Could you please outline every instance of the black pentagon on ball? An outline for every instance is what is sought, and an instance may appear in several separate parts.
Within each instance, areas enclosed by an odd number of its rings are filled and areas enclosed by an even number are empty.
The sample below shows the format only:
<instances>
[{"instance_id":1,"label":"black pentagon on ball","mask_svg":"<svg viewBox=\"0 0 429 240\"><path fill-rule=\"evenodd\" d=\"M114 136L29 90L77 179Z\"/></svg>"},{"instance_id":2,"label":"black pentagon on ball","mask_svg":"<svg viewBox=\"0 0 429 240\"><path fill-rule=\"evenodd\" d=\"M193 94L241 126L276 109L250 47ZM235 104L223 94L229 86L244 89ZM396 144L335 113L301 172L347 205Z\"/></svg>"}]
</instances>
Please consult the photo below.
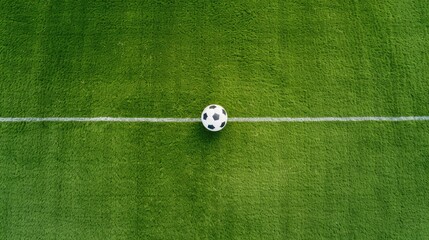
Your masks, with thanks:
<instances>
[{"instance_id":1,"label":"black pentagon on ball","mask_svg":"<svg viewBox=\"0 0 429 240\"><path fill-rule=\"evenodd\" d=\"M222 108L222 113L225 115L227 115L225 110L223 109Z\"/></svg>"},{"instance_id":2,"label":"black pentagon on ball","mask_svg":"<svg viewBox=\"0 0 429 240\"><path fill-rule=\"evenodd\" d=\"M215 113L213 116L214 121L215 120L219 120L220 117L219 114Z\"/></svg>"},{"instance_id":3,"label":"black pentagon on ball","mask_svg":"<svg viewBox=\"0 0 429 240\"><path fill-rule=\"evenodd\" d=\"M209 129L213 129L211 130L215 129L215 126L213 125L209 125L207 126Z\"/></svg>"},{"instance_id":4,"label":"black pentagon on ball","mask_svg":"<svg viewBox=\"0 0 429 240\"><path fill-rule=\"evenodd\" d=\"M208 108L211 109L215 109L216 107L216 105L212 105Z\"/></svg>"},{"instance_id":5,"label":"black pentagon on ball","mask_svg":"<svg viewBox=\"0 0 429 240\"><path fill-rule=\"evenodd\" d=\"M222 128L225 126L226 122L221 122L223 123L219 126Z\"/></svg>"},{"instance_id":6,"label":"black pentagon on ball","mask_svg":"<svg viewBox=\"0 0 429 240\"><path fill-rule=\"evenodd\" d=\"M208 117L207 113L204 113L203 118L205 121Z\"/></svg>"}]
</instances>

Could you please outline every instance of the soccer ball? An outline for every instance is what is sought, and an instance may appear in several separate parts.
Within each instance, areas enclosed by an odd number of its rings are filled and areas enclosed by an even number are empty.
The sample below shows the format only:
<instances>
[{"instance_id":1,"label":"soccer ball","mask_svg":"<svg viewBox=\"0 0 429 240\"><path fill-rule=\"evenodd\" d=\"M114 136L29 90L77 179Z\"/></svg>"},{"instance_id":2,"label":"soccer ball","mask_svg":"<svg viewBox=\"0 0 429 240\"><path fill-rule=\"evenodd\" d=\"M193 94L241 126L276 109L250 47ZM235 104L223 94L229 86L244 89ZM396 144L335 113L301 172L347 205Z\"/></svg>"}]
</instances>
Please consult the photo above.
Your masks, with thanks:
<instances>
[{"instance_id":1,"label":"soccer ball","mask_svg":"<svg viewBox=\"0 0 429 240\"><path fill-rule=\"evenodd\" d=\"M223 107L215 104L211 104L204 109L201 116L201 120L205 128L211 131L218 131L222 130L225 126L227 122L227 113Z\"/></svg>"}]
</instances>

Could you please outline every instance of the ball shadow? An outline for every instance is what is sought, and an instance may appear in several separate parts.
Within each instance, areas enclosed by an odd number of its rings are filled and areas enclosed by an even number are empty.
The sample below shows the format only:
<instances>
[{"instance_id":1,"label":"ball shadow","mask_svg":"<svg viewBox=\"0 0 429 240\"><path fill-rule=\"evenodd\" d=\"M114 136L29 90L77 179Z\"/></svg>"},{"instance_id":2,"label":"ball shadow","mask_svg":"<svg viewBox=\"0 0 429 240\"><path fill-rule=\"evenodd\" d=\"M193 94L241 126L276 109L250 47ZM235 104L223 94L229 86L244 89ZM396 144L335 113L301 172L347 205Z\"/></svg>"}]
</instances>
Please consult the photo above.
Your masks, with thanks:
<instances>
[{"instance_id":1,"label":"ball shadow","mask_svg":"<svg viewBox=\"0 0 429 240\"><path fill-rule=\"evenodd\" d=\"M197 139L206 144L213 144L213 143L218 141L220 138L222 134L222 131L214 132L212 132L204 128L202 124L196 124L194 127L194 131L198 137L199 138Z\"/></svg>"}]
</instances>

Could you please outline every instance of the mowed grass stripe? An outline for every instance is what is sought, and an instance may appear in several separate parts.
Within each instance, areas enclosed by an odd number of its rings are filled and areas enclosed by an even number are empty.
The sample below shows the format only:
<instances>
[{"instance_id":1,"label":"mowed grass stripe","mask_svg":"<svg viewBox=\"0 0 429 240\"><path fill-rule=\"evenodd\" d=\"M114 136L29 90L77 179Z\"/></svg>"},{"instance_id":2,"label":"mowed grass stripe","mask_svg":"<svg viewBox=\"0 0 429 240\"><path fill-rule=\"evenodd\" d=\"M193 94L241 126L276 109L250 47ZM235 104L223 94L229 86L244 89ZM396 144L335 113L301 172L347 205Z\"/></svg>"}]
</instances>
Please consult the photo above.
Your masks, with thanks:
<instances>
[{"instance_id":1,"label":"mowed grass stripe","mask_svg":"<svg viewBox=\"0 0 429 240\"><path fill-rule=\"evenodd\" d=\"M375 121L397 122L402 121L429 121L429 116L401 116L399 117L321 117L293 118L287 117L281 118L271 117L235 118L230 118L228 122L352 122ZM44 118L29 117L25 118L0 118L0 122L140 122L179 123L200 122L200 118L134 118L112 117L95 117L91 118L87 117L46 117Z\"/></svg>"}]
</instances>

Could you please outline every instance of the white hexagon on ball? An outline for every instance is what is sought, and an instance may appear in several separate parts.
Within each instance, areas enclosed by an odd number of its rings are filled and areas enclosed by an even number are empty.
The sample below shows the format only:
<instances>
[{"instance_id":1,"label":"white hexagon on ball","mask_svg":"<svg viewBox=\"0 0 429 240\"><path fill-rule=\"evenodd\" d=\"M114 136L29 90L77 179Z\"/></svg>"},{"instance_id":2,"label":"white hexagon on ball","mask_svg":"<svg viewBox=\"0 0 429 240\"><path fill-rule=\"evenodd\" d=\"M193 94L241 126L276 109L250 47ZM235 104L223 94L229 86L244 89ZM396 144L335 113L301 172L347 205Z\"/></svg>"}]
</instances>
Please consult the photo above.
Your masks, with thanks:
<instances>
[{"instance_id":1,"label":"white hexagon on ball","mask_svg":"<svg viewBox=\"0 0 429 240\"><path fill-rule=\"evenodd\" d=\"M227 123L227 119L228 119L226 110L221 106L216 104L211 104L204 109L201 115L201 120L205 128L209 130L214 132L222 130L226 125Z\"/></svg>"}]
</instances>

